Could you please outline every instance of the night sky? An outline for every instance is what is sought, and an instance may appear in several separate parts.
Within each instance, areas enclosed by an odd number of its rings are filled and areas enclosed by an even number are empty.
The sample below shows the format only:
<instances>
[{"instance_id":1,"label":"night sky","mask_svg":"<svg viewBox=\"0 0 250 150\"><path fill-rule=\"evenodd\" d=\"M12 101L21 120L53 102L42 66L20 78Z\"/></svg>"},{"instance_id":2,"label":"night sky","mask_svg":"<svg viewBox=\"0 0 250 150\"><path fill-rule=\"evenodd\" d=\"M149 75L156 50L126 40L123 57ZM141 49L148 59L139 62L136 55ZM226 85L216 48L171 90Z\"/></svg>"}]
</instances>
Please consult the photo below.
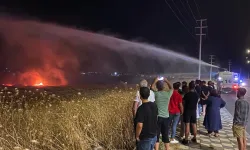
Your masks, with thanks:
<instances>
[{"instance_id":1,"label":"night sky","mask_svg":"<svg viewBox=\"0 0 250 150\"><path fill-rule=\"evenodd\" d=\"M90 0L48 0L29 0L22 0L22 3L17 0L1 0L1 12L14 14L18 15L27 16L45 21L52 22L97 32L110 33L124 39L132 40L136 39L140 41L151 43L170 48L179 52L198 58L198 48L199 40L195 33L199 33L193 28L197 26L195 19L203 18L208 19L208 29L204 29L204 33L209 34L204 38L202 59L208 62L210 54L216 55L216 63L223 67L228 67L228 60L231 59L233 64L232 69L238 73L240 67L244 68L246 73L248 67L245 64L245 51L250 45L250 19L249 15L250 1L246 0L170 0L166 0L184 24L186 28L181 24L164 0L108 0L104 1ZM198 3L198 12L194 2ZM194 15L191 14L191 9Z\"/></svg>"}]
</instances>

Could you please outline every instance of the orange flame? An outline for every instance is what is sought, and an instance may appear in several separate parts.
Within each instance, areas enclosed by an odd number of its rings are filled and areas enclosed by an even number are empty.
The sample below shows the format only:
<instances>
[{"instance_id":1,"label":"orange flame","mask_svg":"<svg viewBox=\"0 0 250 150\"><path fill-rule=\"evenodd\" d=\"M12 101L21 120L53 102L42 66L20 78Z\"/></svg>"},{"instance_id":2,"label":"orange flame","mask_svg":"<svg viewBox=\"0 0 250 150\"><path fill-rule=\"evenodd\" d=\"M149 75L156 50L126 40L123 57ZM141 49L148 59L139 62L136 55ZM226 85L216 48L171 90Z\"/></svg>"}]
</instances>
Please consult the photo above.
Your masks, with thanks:
<instances>
[{"instance_id":1,"label":"orange flame","mask_svg":"<svg viewBox=\"0 0 250 150\"><path fill-rule=\"evenodd\" d=\"M4 86L14 86L11 84L1 84Z\"/></svg>"},{"instance_id":2,"label":"orange flame","mask_svg":"<svg viewBox=\"0 0 250 150\"><path fill-rule=\"evenodd\" d=\"M43 86L43 85L42 81L41 83L36 84L33 86Z\"/></svg>"}]
</instances>

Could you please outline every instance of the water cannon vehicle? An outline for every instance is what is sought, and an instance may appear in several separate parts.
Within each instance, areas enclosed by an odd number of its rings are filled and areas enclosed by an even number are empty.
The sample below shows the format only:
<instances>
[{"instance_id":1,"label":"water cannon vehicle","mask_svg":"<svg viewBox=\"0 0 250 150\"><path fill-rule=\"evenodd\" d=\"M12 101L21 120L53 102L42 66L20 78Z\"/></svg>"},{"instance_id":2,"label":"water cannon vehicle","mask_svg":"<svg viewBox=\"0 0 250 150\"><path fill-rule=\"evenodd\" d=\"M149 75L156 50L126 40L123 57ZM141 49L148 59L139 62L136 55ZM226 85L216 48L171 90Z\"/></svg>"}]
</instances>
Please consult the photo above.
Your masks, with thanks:
<instances>
[{"instance_id":1,"label":"water cannon vehicle","mask_svg":"<svg viewBox=\"0 0 250 150\"><path fill-rule=\"evenodd\" d=\"M234 93L237 91L241 84L238 82L240 82L239 75L238 73L226 71L222 71L224 72L218 72L215 77L216 77L217 87L218 91L221 93L227 94Z\"/></svg>"}]
</instances>

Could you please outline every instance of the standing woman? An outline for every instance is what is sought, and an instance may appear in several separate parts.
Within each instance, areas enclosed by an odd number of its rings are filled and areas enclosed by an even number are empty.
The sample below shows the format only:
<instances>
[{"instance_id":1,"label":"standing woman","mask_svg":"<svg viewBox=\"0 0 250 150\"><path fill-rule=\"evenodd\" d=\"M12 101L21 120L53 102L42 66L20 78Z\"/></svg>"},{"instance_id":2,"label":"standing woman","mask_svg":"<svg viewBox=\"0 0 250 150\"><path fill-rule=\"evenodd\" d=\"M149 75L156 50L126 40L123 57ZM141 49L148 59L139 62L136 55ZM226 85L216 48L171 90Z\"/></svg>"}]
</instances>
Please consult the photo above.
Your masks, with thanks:
<instances>
[{"instance_id":1,"label":"standing woman","mask_svg":"<svg viewBox=\"0 0 250 150\"><path fill-rule=\"evenodd\" d=\"M211 136L214 131L214 136L217 137L219 136L219 130L223 129L222 128L221 118L220 111L221 108L225 107L226 103L221 97L220 99L220 97L215 89L214 88L211 92L209 97L205 100L203 102L204 105L207 105L206 110L205 116L203 124L207 130L208 131L208 135Z\"/></svg>"}]
</instances>

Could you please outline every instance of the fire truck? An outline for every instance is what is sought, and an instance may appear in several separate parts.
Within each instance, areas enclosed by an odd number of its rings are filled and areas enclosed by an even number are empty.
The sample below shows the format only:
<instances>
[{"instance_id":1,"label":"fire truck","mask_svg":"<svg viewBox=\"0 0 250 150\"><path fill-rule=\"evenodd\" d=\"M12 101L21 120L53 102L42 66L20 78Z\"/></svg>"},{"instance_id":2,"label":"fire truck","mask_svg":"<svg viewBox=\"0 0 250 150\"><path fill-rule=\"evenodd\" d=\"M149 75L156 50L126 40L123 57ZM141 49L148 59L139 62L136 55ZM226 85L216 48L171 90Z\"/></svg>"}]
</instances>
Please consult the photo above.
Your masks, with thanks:
<instances>
[{"instance_id":1,"label":"fire truck","mask_svg":"<svg viewBox=\"0 0 250 150\"><path fill-rule=\"evenodd\" d=\"M222 93L235 93L239 87L239 74L234 72L225 71L223 72L218 72L217 76L216 74L217 87L218 91Z\"/></svg>"}]
</instances>

